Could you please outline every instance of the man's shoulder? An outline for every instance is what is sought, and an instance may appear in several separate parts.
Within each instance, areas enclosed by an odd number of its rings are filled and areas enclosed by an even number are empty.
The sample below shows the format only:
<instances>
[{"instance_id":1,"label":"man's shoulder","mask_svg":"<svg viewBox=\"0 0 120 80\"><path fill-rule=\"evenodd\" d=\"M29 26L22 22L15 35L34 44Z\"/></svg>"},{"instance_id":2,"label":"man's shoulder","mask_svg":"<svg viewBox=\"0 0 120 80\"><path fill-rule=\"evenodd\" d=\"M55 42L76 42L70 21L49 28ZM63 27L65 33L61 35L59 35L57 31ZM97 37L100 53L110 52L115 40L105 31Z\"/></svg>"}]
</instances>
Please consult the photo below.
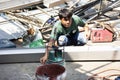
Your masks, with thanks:
<instances>
[{"instance_id":1,"label":"man's shoulder","mask_svg":"<svg viewBox=\"0 0 120 80\"><path fill-rule=\"evenodd\" d=\"M75 23L77 24L84 25L84 20L83 22L82 18L78 17L80 16L74 15L72 17Z\"/></svg>"},{"instance_id":2,"label":"man's shoulder","mask_svg":"<svg viewBox=\"0 0 120 80\"><path fill-rule=\"evenodd\" d=\"M54 26L59 25L61 25L61 23L59 19L54 25Z\"/></svg>"},{"instance_id":3,"label":"man's shoulder","mask_svg":"<svg viewBox=\"0 0 120 80\"><path fill-rule=\"evenodd\" d=\"M53 27L61 28L62 27L61 22L60 20L56 22Z\"/></svg>"},{"instance_id":4,"label":"man's shoulder","mask_svg":"<svg viewBox=\"0 0 120 80\"><path fill-rule=\"evenodd\" d=\"M72 15L72 18L75 19L80 19L80 17L76 15Z\"/></svg>"},{"instance_id":5,"label":"man's shoulder","mask_svg":"<svg viewBox=\"0 0 120 80\"><path fill-rule=\"evenodd\" d=\"M77 24L81 22L81 20L79 16L75 15L72 16L72 17L75 23L77 23Z\"/></svg>"}]
</instances>

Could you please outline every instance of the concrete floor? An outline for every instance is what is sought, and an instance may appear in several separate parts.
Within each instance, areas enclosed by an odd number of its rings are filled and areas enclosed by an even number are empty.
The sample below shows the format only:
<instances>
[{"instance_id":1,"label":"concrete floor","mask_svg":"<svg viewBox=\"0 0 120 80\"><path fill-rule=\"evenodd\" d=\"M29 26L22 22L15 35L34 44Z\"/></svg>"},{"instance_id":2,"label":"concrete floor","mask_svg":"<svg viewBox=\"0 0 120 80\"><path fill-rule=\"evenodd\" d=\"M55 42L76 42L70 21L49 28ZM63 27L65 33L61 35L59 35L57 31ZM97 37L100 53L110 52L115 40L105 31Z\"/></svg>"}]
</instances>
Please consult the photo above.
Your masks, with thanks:
<instances>
[{"instance_id":1,"label":"concrete floor","mask_svg":"<svg viewBox=\"0 0 120 80\"><path fill-rule=\"evenodd\" d=\"M114 69L119 69L117 70L112 70L110 71L106 74L105 72L100 74L99 76L101 77L109 74L113 74L120 73L119 68L120 70L120 62L66 62L66 65L67 75L65 80L88 80L88 78L94 74L98 73L105 70ZM36 80L35 75L35 74L37 67L41 65L38 61L37 63L18 63L4 64L0 64L0 80Z\"/></svg>"}]
</instances>

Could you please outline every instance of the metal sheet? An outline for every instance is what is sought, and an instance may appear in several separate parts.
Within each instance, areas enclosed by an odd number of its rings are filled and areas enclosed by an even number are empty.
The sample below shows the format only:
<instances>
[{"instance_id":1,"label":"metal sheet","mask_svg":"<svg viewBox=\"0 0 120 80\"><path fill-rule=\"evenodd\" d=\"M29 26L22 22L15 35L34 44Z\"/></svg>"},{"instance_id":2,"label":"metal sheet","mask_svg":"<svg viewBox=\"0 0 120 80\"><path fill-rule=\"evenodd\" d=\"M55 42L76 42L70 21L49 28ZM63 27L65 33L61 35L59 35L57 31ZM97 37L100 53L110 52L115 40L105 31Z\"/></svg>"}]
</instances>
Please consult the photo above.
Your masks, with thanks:
<instances>
[{"instance_id":1,"label":"metal sheet","mask_svg":"<svg viewBox=\"0 0 120 80\"><path fill-rule=\"evenodd\" d=\"M18 22L12 21L10 20L9 22L9 19L4 18L6 17L0 16L0 39L16 39L20 37L24 34L26 30L25 26L24 26Z\"/></svg>"}]
</instances>

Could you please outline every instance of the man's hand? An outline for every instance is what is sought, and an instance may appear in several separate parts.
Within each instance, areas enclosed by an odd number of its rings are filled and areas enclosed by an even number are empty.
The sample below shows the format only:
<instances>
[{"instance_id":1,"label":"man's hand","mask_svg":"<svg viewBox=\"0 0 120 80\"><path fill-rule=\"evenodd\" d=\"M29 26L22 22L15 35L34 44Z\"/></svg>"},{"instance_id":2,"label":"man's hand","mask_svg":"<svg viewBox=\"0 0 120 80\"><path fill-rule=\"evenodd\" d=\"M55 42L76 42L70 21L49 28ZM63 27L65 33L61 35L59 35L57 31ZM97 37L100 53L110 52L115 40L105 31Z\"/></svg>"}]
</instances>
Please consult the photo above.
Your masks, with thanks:
<instances>
[{"instance_id":1,"label":"man's hand","mask_svg":"<svg viewBox=\"0 0 120 80\"><path fill-rule=\"evenodd\" d=\"M40 62L43 64L45 64L46 60L47 62L48 56L46 55L44 56L41 58L40 57Z\"/></svg>"}]
</instances>

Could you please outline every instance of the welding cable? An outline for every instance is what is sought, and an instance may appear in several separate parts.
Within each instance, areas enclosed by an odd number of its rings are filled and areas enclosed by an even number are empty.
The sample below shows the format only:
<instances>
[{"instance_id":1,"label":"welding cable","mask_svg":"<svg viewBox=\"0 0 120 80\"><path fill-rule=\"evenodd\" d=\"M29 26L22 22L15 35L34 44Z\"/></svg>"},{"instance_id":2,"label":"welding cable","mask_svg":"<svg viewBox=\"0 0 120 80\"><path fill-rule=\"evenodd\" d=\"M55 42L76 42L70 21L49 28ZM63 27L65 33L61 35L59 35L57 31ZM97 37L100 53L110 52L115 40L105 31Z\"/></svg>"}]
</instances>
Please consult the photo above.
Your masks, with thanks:
<instances>
[{"instance_id":1,"label":"welding cable","mask_svg":"<svg viewBox=\"0 0 120 80\"><path fill-rule=\"evenodd\" d=\"M25 76L29 78L29 80L33 80L33 78L28 74L22 74Z\"/></svg>"},{"instance_id":2,"label":"welding cable","mask_svg":"<svg viewBox=\"0 0 120 80\"><path fill-rule=\"evenodd\" d=\"M113 76L120 76L120 74L113 74L105 76L106 79L108 79Z\"/></svg>"},{"instance_id":3,"label":"welding cable","mask_svg":"<svg viewBox=\"0 0 120 80\"><path fill-rule=\"evenodd\" d=\"M99 78L101 80L111 80L107 78L110 78L108 77L116 76L120 76L120 74L114 74L103 76L99 76L97 75L108 71L114 70L115 71L120 71L119 69L108 69L103 71L102 71L95 74L88 78L87 80L96 80L96 78Z\"/></svg>"}]
</instances>

